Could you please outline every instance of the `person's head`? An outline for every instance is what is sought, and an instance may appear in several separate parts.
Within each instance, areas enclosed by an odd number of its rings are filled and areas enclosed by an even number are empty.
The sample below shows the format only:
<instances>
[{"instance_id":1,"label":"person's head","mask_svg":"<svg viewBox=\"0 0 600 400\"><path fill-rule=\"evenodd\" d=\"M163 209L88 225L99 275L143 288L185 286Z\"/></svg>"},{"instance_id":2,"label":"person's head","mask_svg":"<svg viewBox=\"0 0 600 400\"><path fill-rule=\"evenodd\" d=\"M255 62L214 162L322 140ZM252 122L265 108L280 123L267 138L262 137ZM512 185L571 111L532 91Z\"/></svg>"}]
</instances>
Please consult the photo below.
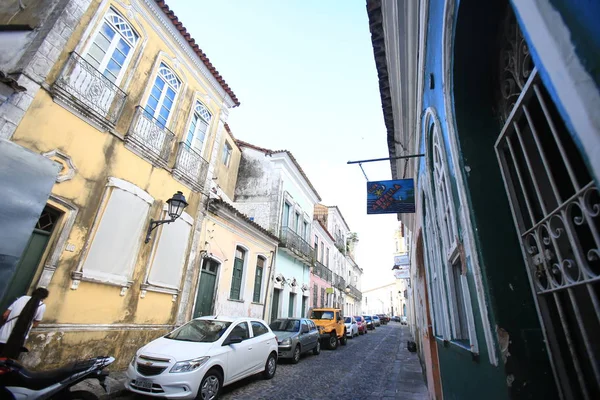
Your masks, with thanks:
<instances>
[{"instance_id":1,"label":"person's head","mask_svg":"<svg viewBox=\"0 0 600 400\"><path fill-rule=\"evenodd\" d=\"M39 287L41 288L37 288L32 292L32 296L30 297L36 298L40 300L46 299L48 297L49 293L49 291L45 288Z\"/></svg>"}]
</instances>

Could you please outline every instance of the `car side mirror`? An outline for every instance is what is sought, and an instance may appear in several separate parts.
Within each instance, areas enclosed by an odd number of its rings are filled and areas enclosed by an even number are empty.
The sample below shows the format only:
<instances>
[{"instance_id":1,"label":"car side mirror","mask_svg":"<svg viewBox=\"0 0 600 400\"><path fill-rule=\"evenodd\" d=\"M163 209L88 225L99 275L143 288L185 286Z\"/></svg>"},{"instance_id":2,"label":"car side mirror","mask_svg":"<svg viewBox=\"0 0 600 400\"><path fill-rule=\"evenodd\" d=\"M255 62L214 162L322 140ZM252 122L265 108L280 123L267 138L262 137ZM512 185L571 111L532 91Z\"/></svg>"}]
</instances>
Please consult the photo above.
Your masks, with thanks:
<instances>
[{"instance_id":1,"label":"car side mirror","mask_svg":"<svg viewBox=\"0 0 600 400\"><path fill-rule=\"evenodd\" d=\"M223 342L223 346L240 343L243 341L243 338L239 336L230 336Z\"/></svg>"},{"instance_id":2,"label":"car side mirror","mask_svg":"<svg viewBox=\"0 0 600 400\"><path fill-rule=\"evenodd\" d=\"M306 326L302 326L301 329L301 333L307 333L309 332L309 328Z\"/></svg>"}]
</instances>

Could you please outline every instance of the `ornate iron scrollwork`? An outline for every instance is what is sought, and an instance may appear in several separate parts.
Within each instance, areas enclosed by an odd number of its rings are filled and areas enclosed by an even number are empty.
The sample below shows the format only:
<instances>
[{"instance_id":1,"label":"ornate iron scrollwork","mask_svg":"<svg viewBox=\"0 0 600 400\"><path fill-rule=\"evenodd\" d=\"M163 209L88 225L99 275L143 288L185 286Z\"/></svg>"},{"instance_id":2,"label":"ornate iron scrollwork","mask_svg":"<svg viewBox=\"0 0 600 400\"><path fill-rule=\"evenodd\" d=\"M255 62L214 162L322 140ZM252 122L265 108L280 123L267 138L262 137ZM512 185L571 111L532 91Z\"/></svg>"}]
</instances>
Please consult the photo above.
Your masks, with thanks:
<instances>
[{"instance_id":1,"label":"ornate iron scrollwork","mask_svg":"<svg viewBox=\"0 0 600 400\"><path fill-rule=\"evenodd\" d=\"M498 108L497 112L502 124L506 122L534 67L533 61L530 54L527 43L520 29L514 13L510 7L510 4L500 30L499 85L497 103L498 101Z\"/></svg>"}]
</instances>

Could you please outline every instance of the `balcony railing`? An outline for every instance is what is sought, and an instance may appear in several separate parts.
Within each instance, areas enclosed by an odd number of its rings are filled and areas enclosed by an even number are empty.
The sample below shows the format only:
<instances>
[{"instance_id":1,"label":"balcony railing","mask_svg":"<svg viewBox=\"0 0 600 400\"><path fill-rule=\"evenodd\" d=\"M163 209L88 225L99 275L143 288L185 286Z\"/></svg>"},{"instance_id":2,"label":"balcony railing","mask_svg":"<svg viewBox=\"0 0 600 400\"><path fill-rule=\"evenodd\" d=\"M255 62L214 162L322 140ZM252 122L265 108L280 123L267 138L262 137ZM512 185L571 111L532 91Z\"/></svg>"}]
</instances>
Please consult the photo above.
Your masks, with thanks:
<instances>
[{"instance_id":1,"label":"balcony railing","mask_svg":"<svg viewBox=\"0 0 600 400\"><path fill-rule=\"evenodd\" d=\"M281 247L289 250L298 256L306 261L312 262L313 258L314 249L300 236L291 229L287 227L282 227L280 237L281 243Z\"/></svg>"},{"instance_id":2,"label":"balcony railing","mask_svg":"<svg viewBox=\"0 0 600 400\"><path fill-rule=\"evenodd\" d=\"M332 276L333 274L331 270L321 263L315 260L314 265L313 274L331 283L332 281Z\"/></svg>"},{"instance_id":3,"label":"balcony railing","mask_svg":"<svg viewBox=\"0 0 600 400\"><path fill-rule=\"evenodd\" d=\"M175 136L172 132L151 116L139 105L136 110L128 132L125 137L126 144L156 165L160 167L166 167L168 162Z\"/></svg>"},{"instance_id":4,"label":"balcony railing","mask_svg":"<svg viewBox=\"0 0 600 400\"><path fill-rule=\"evenodd\" d=\"M343 278L337 274L334 274L333 285L333 286L342 291L345 291L346 287L346 283L344 278Z\"/></svg>"},{"instance_id":5,"label":"balcony railing","mask_svg":"<svg viewBox=\"0 0 600 400\"><path fill-rule=\"evenodd\" d=\"M204 185L207 176L208 168L208 162L200 156L200 154L184 142L180 142L173 172L173 175L177 178L190 185L195 191L201 191Z\"/></svg>"},{"instance_id":6,"label":"balcony railing","mask_svg":"<svg viewBox=\"0 0 600 400\"><path fill-rule=\"evenodd\" d=\"M351 285L349 287L349 292L347 292L348 294L349 295L355 298L356 300L361 301L362 299L362 294L360 290L359 290L355 287Z\"/></svg>"},{"instance_id":7,"label":"balcony railing","mask_svg":"<svg viewBox=\"0 0 600 400\"><path fill-rule=\"evenodd\" d=\"M345 243L343 237L336 235L335 238L335 245L337 249L341 252L345 254Z\"/></svg>"},{"instance_id":8,"label":"balcony railing","mask_svg":"<svg viewBox=\"0 0 600 400\"><path fill-rule=\"evenodd\" d=\"M72 51L59 76L52 87L52 95L94 122L106 129L114 127L122 111L127 95L118 87L77 53Z\"/></svg>"}]
</instances>

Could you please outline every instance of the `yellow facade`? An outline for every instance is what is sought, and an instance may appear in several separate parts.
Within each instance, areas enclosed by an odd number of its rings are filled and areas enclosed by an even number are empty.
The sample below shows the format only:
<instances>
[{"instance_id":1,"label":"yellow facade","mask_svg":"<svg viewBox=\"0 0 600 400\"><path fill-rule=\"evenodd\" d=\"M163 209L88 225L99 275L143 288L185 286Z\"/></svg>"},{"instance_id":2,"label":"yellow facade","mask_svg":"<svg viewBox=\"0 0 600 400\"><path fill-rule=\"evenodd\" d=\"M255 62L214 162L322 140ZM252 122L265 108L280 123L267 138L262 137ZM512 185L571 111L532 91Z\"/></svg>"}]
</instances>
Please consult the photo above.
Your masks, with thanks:
<instances>
[{"instance_id":1,"label":"yellow facade","mask_svg":"<svg viewBox=\"0 0 600 400\"><path fill-rule=\"evenodd\" d=\"M207 162L214 160L226 194L233 196L236 178L230 179L221 162L225 136L229 138L233 152L229 167L237 173L240 157L239 149L225 130L223 123L229 108L237 104L210 74L181 34L170 32L174 27L169 19L144 3L93 1L49 74L44 90L39 91L12 138L14 142L40 154L58 151L63 157L50 156L65 165L62 175L72 172L72 178L54 184L48 205L62 214L43 256L31 286L36 287L44 278L50 292L43 324L32 332L28 346L31 351L25 360L29 365L50 368L67 360L108 353L117 357L117 368L125 366L136 349L150 339L162 334L175 324L179 312L185 313L183 320L192 314L190 303L181 304L186 276L198 276L188 271L200 269L193 243L204 243L204 238L198 241L196 224L201 223L205 188L195 187L175 176L180 147L190 129L195 106L199 101L211 115L203 147L197 150ZM121 113L115 123L107 127L94 121L54 92L73 51L81 55L91 51L92 43L109 12L117 15L128 23L138 37L116 83L127 96ZM85 263L107 207L111 189L106 182L115 178L152 200L145 219L129 282L125 284L86 279ZM179 287L163 290L147 285L151 259L160 230L154 230L150 244L142 243L150 218L162 220L165 201L178 191L182 191L189 204L185 210L191 220ZM180 82L166 126L173 133L173 141L161 165L126 143L136 117L136 107L148 103L156 76L165 64ZM182 301L191 302L195 295L193 282L189 296ZM258 246L254 251L270 252L267 248ZM55 255L55 265L44 269ZM113 229L120 229L118 222Z\"/></svg>"}]
</instances>

